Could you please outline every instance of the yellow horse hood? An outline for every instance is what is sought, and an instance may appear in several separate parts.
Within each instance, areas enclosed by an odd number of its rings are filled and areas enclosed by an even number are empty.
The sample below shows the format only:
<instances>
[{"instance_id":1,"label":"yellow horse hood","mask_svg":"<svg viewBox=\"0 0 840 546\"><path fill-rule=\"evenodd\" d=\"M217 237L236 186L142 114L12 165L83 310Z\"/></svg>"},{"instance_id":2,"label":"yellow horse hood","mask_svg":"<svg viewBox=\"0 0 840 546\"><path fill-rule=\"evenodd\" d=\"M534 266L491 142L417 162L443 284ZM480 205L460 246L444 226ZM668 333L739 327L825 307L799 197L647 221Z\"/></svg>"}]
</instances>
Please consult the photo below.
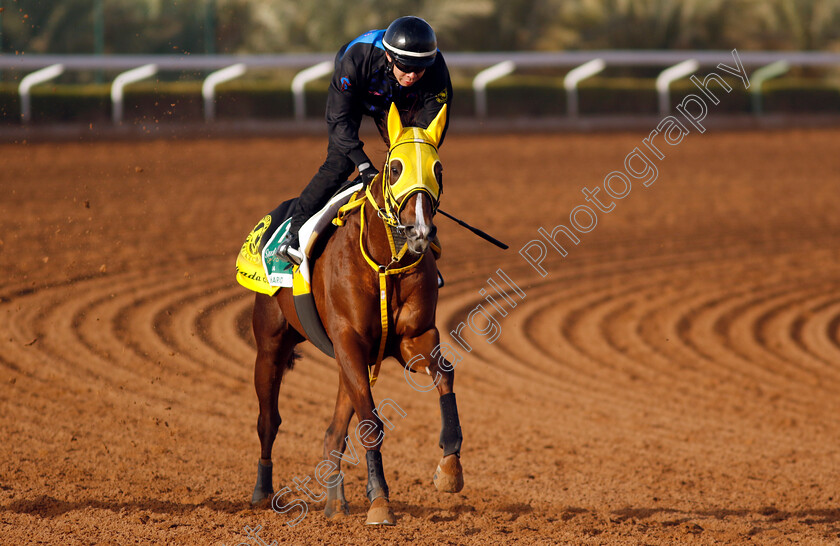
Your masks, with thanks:
<instances>
[{"instance_id":1,"label":"yellow horse hood","mask_svg":"<svg viewBox=\"0 0 840 546\"><path fill-rule=\"evenodd\" d=\"M437 150L446 123L447 105L443 106L438 114L426 129L415 127L403 127L397 108L392 102L387 121L388 134L391 143L386 166L386 182L383 187L399 211L407 197L419 191L427 193L436 207L442 190L439 177L440 161ZM389 174L395 162L401 164L401 172L395 180L391 180Z\"/></svg>"}]
</instances>

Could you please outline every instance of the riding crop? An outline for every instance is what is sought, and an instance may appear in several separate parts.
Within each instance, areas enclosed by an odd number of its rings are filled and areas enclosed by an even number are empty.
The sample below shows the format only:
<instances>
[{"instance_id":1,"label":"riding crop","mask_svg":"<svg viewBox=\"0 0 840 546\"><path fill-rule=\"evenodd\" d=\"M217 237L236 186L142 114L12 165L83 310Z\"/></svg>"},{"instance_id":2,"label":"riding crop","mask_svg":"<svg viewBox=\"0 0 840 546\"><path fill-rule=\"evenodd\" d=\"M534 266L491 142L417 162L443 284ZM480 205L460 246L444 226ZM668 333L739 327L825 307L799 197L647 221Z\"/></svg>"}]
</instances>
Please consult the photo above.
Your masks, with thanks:
<instances>
[{"instance_id":1,"label":"riding crop","mask_svg":"<svg viewBox=\"0 0 840 546\"><path fill-rule=\"evenodd\" d=\"M451 219L463 227L464 227L482 238L503 249L508 249L509 247L504 243L484 232L468 224L446 212L438 208L438 212Z\"/></svg>"}]
</instances>

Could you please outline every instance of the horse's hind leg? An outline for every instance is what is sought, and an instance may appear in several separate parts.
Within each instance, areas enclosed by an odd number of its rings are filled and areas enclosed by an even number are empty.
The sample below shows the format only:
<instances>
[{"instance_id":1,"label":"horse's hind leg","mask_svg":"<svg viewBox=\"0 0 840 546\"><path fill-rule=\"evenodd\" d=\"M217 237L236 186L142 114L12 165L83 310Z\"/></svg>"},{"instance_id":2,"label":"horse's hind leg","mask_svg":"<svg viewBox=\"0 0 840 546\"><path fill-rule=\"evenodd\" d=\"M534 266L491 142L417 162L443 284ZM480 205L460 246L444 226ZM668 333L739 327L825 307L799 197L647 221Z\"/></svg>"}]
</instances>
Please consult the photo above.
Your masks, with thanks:
<instances>
[{"instance_id":1,"label":"horse's hind leg","mask_svg":"<svg viewBox=\"0 0 840 546\"><path fill-rule=\"evenodd\" d=\"M261 445L261 456L258 466L257 480L251 500L251 504L257 504L273 497L271 451L281 420L278 408L278 398L280 386L284 372L293 366L293 349L299 341L297 334L289 328L287 322L280 312L277 302L272 297L262 294L257 294L253 314L253 327L257 348L254 376L254 383L259 402L259 415L257 423L257 429Z\"/></svg>"},{"instance_id":2,"label":"horse's hind leg","mask_svg":"<svg viewBox=\"0 0 840 546\"><path fill-rule=\"evenodd\" d=\"M325 434L324 443L324 460L337 467L325 481L327 488L327 499L324 511L326 518L337 516L349 515L349 506L344 493L343 473L341 473L341 463L346 446L348 427L354 412L352 403L343 385L343 381L339 381L339 386L333 419ZM351 445L357 459L358 454Z\"/></svg>"}]
</instances>

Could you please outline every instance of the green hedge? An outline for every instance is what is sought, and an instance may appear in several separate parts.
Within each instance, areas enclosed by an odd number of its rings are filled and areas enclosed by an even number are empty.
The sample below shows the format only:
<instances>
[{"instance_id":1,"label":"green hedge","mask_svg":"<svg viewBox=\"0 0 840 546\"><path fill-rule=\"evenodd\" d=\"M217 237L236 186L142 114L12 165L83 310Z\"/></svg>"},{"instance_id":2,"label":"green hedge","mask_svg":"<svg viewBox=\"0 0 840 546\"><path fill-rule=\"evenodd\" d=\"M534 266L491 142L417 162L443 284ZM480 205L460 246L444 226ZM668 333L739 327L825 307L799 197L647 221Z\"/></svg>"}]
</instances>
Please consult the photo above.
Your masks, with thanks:
<instances>
[{"instance_id":1,"label":"green hedge","mask_svg":"<svg viewBox=\"0 0 840 546\"><path fill-rule=\"evenodd\" d=\"M780 79L768 81L765 85L764 109L767 113L776 111L785 112L822 112L833 113L840 112L840 87L826 82L815 82L805 79ZM807 92L801 91L807 88Z\"/></svg>"},{"instance_id":2,"label":"green hedge","mask_svg":"<svg viewBox=\"0 0 840 546\"><path fill-rule=\"evenodd\" d=\"M200 82L190 82L146 82L133 85L126 89L124 119L130 123L172 123L195 122L204 119ZM564 116L566 111L566 94L560 77L512 76L491 84L487 90L488 112L491 117L531 117ZM33 90L32 100L33 122L39 124L56 122L87 123L109 122L111 115L110 84L93 85L41 85ZM221 85L217 93L217 118L224 120L245 119L278 120L293 118L293 99L288 84L280 82L243 81ZM582 82L579 92L580 114L653 115L657 113L657 97L653 79L595 77ZM768 81L765 85L764 112L807 113L840 112L840 88L820 80L787 78ZM746 113L751 111L751 97L739 79L728 80L731 92L716 87L711 90L722 102L713 108L715 112ZM9 83L0 85L0 123L15 124L20 122L20 109L17 86ZM452 112L455 117L472 117L474 112L474 94L469 86L457 86ZM322 118L326 100L326 89L309 90L306 95L307 117ZM687 94L700 92L689 80L682 80L672 85L672 106Z\"/></svg>"}]
</instances>

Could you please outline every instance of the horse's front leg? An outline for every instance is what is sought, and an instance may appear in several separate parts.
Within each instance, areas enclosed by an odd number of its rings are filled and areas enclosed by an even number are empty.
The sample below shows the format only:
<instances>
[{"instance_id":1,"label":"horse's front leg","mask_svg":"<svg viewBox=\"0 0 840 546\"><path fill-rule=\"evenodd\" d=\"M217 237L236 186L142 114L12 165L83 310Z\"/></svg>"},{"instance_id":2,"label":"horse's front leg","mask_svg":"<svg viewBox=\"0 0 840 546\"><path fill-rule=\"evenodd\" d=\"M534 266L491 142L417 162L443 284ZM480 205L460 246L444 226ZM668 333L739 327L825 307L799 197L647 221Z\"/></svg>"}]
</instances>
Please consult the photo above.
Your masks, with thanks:
<instances>
[{"instance_id":1,"label":"horse's front leg","mask_svg":"<svg viewBox=\"0 0 840 546\"><path fill-rule=\"evenodd\" d=\"M461 491L464 485L463 471L460 461L462 434L454 390L454 365L450 363L439 345L439 333L435 327L419 336L410 338L403 338L400 345L400 352L404 362L420 371L425 369L433 379L439 395L442 425L439 444L443 451L443 456L436 469L433 479L438 491L452 493ZM430 390L430 384L423 389Z\"/></svg>"},{"instance_id":2,"label":"horse's front leg","mask_svg":"<svg viewBox=\"0 0 840 546\"><path fill-rule=\"evenodd\" d=\"M389 503L389 490L385 479L380 448L384 436L383 423L374 411L374 404L370 388L367 363L370 352L370 346L354 336L349 336L356 339L337 343L335 348L342 381L359 421L354 432L355 439L365 448L368 477L366 492L368 499L371 503L367 516L366 523L372 525L395 525L396 519Z\"/></svg>"}]
</instances>

